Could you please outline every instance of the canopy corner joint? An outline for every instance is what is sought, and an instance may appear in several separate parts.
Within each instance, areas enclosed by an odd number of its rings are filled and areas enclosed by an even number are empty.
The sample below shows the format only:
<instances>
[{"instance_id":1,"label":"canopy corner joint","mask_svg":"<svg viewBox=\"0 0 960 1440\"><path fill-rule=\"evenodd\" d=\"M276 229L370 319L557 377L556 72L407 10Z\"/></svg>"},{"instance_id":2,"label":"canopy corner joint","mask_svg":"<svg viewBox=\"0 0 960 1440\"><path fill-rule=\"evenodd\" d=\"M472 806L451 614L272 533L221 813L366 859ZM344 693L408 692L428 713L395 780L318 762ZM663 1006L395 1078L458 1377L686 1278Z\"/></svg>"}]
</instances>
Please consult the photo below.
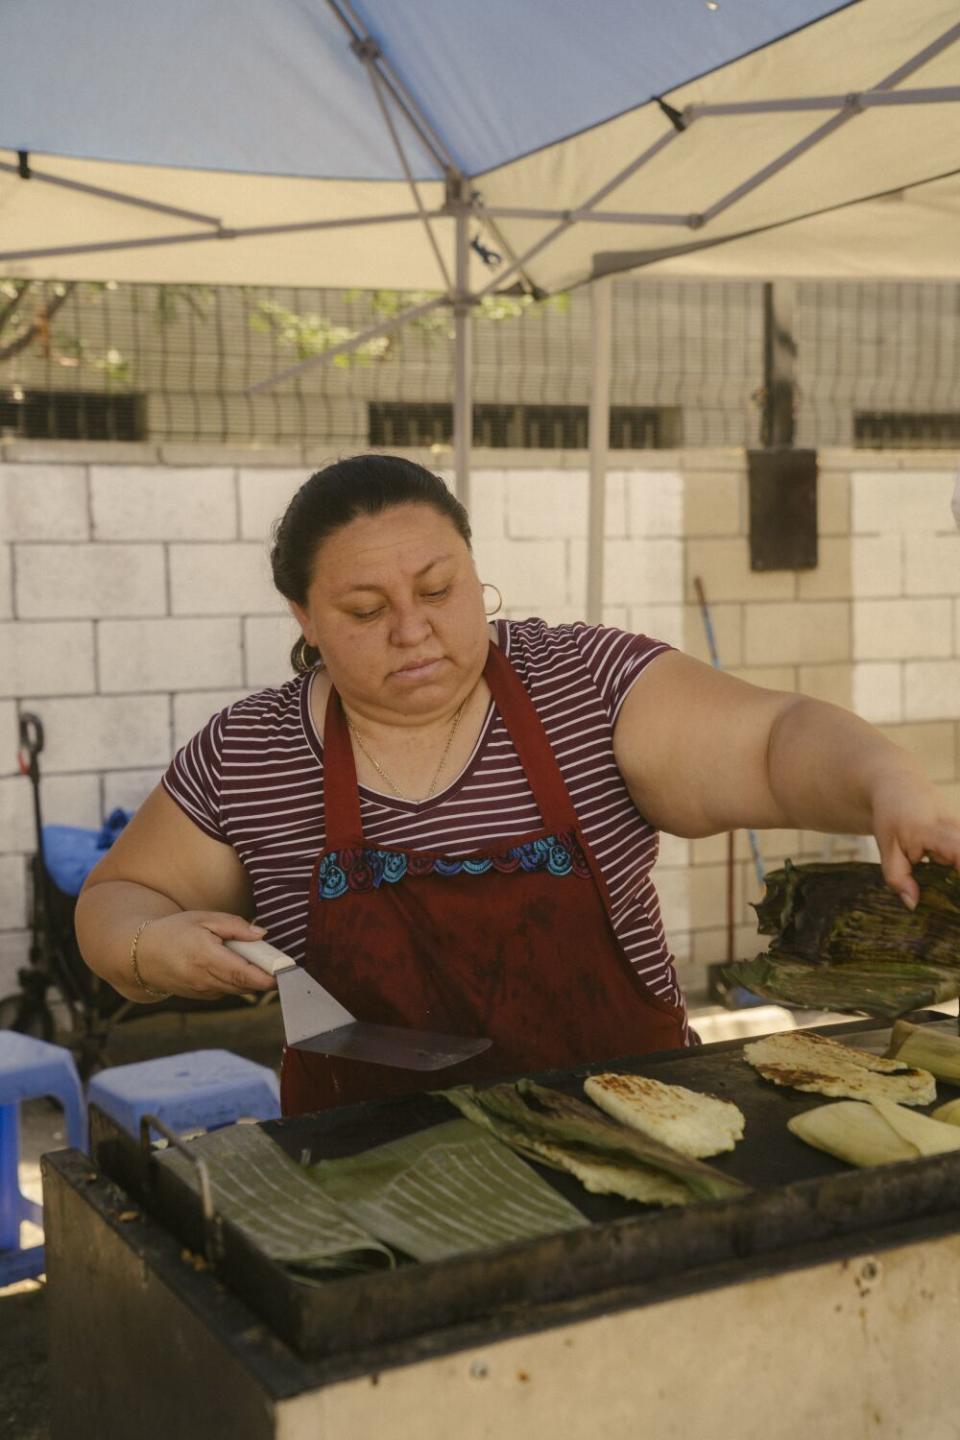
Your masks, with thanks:
<instances>
[{"instance_id":1,"label":"canopy corner joint","mask_svg":"<svg viewBox=\"0 0 960 1440\"><path fill-rule=\"evenodd\" d=\"M681 133L686 130L689 120L686 112L681 112L660 96L653 96L656 103L677 132Z\"/></svg>"},{"instance_id":2,"label":"canopy corner joint","mask_svg":"<svg viewBox=\"0 0 960 1440\"><path fill-rule=\"evenodd\" d=\"M349 49L365 64L374 63L382 59L382 51L377 41L371 35L358 35L351 40Z\"/></svg>"}]
</instances>

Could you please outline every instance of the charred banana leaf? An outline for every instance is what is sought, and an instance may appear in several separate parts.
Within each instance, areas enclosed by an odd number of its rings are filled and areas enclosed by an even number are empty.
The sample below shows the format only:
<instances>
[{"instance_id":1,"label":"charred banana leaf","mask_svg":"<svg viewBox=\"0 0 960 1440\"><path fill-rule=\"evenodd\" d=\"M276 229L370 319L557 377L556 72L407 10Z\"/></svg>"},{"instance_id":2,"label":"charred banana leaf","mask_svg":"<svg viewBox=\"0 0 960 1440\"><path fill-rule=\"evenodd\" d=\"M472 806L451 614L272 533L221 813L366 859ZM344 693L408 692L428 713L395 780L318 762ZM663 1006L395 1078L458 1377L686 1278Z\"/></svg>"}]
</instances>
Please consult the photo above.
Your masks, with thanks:
<instances>
[{"instance_id":1,"label":"charred banana leaf","mask_svg":"<svg viewBox=\"0 0 960 1440\"><path fill-rule=\"evenodd\" d=\"M733 1198L747 1193L750 1188L741 1181L640 1134L566 1094L523 1079L515 1084L500 1084L481 1090L466 1085L442 1093L464 1116L492 1133L526 1158L573 1174L590 1190L600 1193L614 1193L649 1204L685 1204L695 1200Z\"/></svg>"},{"instance_id":2,"label":"charred banana leaf","mask_svg":"<svg viewBox=\"0 0 960 1440\"><path fill-rule=\"evenodd\" d=\"M875 966L855 965L812 966L782 955L769 954L725 967L723 974L731 982L775 1003L806 1008L866 1014L887 1020L893 1020L906 1013L956 997L960 991L960 974L917 964L881 962Z\"/></svg>"},{"instance_id":3,"label":"charred banana leaf","mask_svg":"<svg viewBox=\"0 0 960 1440\"><path fill-rule=\"evenodd\" d=\"M767 874L765 898L755 906L760 934L774 936L773 948L811 964L877 962L885 958L960 969L960 874L952 868L931 863L917 866L914 872L921 894L916 909L910 912L885 882L879 865L864 862L794 864L788 860L782 869Z\"/></svg>"},{"instance_id":4,"label":"charred banana leaf","mask_svg":"<svg viewBox=\"0 0 960 1440\"><path fill-rule=\"evenodd\" d=\"M915 1009L960 995L960 874L948 867L925 863L914 870L921 896L915 911L908 911L885 883L879 865L863 863L793 865L790 861L767 876L765 897L756 907L760 933L774 936L769 951L753 960L724 967L726 980L776 1002L804 1007L864 1013L891 1020Z\"/></svg>"}]
</instances>

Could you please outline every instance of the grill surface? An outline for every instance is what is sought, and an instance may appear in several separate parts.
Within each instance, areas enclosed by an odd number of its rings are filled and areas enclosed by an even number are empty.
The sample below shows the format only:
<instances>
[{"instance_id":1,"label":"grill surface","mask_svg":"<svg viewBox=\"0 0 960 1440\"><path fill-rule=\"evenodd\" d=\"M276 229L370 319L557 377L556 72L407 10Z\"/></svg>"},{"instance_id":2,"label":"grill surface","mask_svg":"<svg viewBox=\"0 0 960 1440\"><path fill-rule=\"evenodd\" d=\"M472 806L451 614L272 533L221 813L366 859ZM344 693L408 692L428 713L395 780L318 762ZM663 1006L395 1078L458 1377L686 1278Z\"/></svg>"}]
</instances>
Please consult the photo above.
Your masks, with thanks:
<instances>
[{"instance_id":1,"label":"grill surface","mask_svg":"<svg viewBox=\"0 0 960 1440\"><path fill-rule=\"evenodd\" d=\"M586 1074L608 1068L641 1073L733 1100L746 1115L746 1134L735 1150L710 1162L755 1186L755 1193L741 1199L654 1212L609 1196L592 1196L570 1177L545 1169L539 1172L594 1222L585 1229L434 1263L403 1265L398 1270L336 1280L315 1288L300 1285L227 1222L217 1226L219 1275L282 1337L304 1357L352 1352L486 1319L512 1324L519 1312L604 1294L615 1288L687 1277L691 1286L711 1284L711 1272L728 1274L732 1263L799 1252L853 1234L871 1235L878 1227L943 1215L954 1208L960 1182L960 1152L869 1170L854 1170L802 1144L785 1129L789 1116L824 1103L824 1097L785 1091L762 1080L742 1058L743 1040L693 1050L620 1060L535 1077L543 1083L579 1095ZM312 1160L350 1154L449 1118L456 1112L440 1097L415 1097L265 1124L264 1129L298 1161L306 1151ZM92 1150L102 1169L192 1250L201 1251L207 1239L197 1196L103 1116L93 1113ZM889 1029L865 1020L819 1030L876 1052L885 1047ZM911 1018L954 1030L955 1023L929 1011ZM960 1093L956 1088L940 1084L938 1101Z\"/></svg>"}]
</instances>

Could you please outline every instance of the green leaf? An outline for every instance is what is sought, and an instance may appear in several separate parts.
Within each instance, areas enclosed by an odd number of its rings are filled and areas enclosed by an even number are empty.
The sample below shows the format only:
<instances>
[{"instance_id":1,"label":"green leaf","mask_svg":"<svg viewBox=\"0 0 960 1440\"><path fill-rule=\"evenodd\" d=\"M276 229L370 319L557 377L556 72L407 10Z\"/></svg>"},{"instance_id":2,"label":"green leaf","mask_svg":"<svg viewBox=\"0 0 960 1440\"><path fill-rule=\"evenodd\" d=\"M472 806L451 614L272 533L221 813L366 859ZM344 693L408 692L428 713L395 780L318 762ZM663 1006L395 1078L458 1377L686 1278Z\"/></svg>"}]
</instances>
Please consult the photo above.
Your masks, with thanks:
<instances>
[{"instance_id":1,"label":"green leaf","mask_svg":"<svg viewBox=\"0 0 960 1440\"><path fill-rule=\"evenodd\" d=\"M300 360L309 359L352 339L358 332L347 327L335 324L324 315L302 314L271 300L264 300L257 303L249 318L250 327L261 332L276 334L282 345L292 348ZM388 353L391 341L389 336L379 336L365 342L353 350L333 357L332 363L340 369L356 364L365 364L382 358Z\"/></svg>"},{"instance_id":2,"label":"green leaf","mask_svg":"<svg viewBox=\"0 0 960 1440\"><path fill-rule=\"evenodd\" d=\"M216 1210L243 1231L267 1256L291 1268L324 1271L380 1268L394 1264L392 1252L347 1215L258 1125L238 1124L213 1131L187 1143L190 1149L208 1167ZM180 1151L171 1148L159 1154L160 1163L170 1166L191 1188L200 1189L196 1169Z\"/></svg>"},{"instance_id":3,"label":"green leaf","mask_svg":"<svg viewBox=\"0 0 960 1440\"><path fill-rule=\"evenodd\" d=\"M498 1141L462 1118L346 1158L320 1161L309 1170L324 1191L368 1231L418 1260L429 1261L579 1227L588 1223L582 1214Z\"/></svg>"}]
</instances>

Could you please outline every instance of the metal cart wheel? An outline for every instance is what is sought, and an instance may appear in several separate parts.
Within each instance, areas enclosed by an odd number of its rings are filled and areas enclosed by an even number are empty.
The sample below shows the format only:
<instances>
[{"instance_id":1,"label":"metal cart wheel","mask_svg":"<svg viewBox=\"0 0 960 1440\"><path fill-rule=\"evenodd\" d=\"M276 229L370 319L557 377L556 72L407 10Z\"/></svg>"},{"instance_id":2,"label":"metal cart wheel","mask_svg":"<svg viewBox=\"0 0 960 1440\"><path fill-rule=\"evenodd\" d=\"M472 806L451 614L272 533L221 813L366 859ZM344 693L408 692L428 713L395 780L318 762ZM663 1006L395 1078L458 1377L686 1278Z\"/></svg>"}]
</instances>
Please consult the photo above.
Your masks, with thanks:
<instances>
[{"instance_id":1,"label":"metal cart wheel","mask_svg":"<svg viewBox=\"0 0 960 1440\"><path fill-rule=\"evenodd\" d=\"M31 986L0 1000L0 1029L10 1029L29 1036L49 1042L54 1041L54 1026L52 1014L42 993L38 998L30 993Z\"/></svg>"}]
</instances>

